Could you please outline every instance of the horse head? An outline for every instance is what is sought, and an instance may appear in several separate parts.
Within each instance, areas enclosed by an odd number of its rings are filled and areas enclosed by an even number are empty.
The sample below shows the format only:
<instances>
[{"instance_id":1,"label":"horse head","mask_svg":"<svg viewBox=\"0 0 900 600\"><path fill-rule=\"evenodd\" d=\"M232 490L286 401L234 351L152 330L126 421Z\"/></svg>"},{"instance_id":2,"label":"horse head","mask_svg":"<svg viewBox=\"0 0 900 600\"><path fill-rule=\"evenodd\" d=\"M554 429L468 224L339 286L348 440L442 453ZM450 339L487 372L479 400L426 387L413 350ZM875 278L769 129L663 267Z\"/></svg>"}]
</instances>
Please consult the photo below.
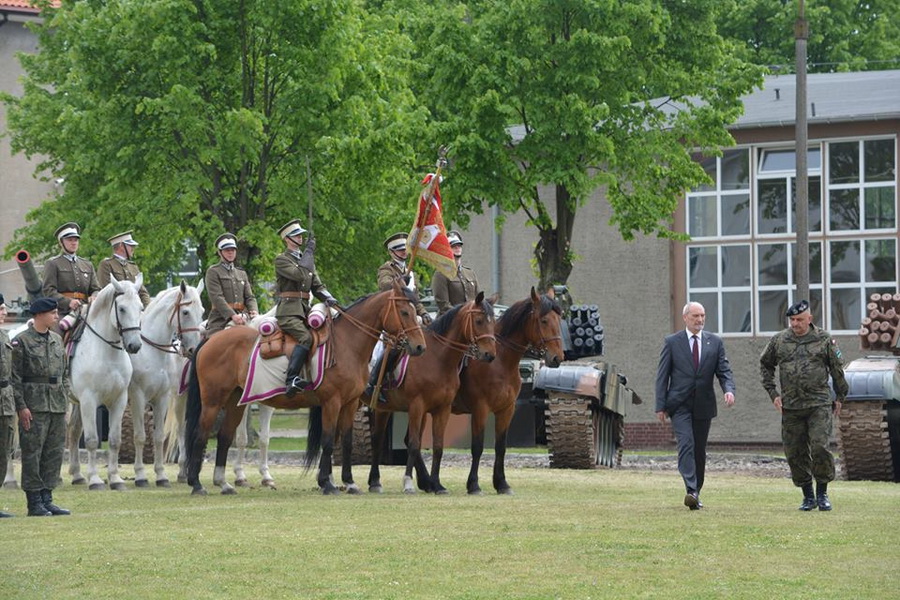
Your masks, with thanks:
<instances>
[{"instance_id":1,"label":"horse head","mask_svg":"<svg viewBox=\"0 0 900 600\"><path fill-rule=\"evenodd\" d=\"M175 325L175 334L181 343L181 352L186 357L191 357L202 340L201 323L203 319L203 309L199 288L189 287L183 279L179 287L179 292L176 297L169 321Z\"/></svg>"},{"instance_id":2,"label":"horse head","mask_svg":"<svg viewBox=\"0 0 900 600\"><path fill-rule=\"evenodd\" d=\"M466 353L478 360L489 362L496 357L496 340L494 334L495 317L492 305L484 299L484 293L480 291L473 301L458 305L443 315L431 325L432 332L440 336L445 336L453 341L453 345L460 344L466 346ZM455 334L450 332L455 330Z\"/></svg>"},{"instance_id":3,"label":"horse head","mask_svg":"<svg viewBox=\"0 0 900 600\"><path fill-rule=\"evenodd\" d=\"M552 368L558 367L564 358L561 334L561 307L556 301L546 296L538 296L533 286L531 292L531 303L532 307L530 325L526 331L527 341L530 346L540 352L547 365Z\"/></svg>"},{"instance_id":4,"label":"horse head","mask_svg":"<svg viewBox=\"0 0 900 600\"><path fill-rule=\"evenodd\" d=\"M121 338L123 346L128 353L135 354L140 350L141 344L140 322L143 305L140 299L139 292L143 283L143 274L138 274L134 282L126 281L119 281L112 277L110 283L114 291L114 295L111 304L117 331Z\"/></svg>"},{"instance_id":5,"label":"horse head","mask_svg":"<svg viewBox=\"0 0 900 600\"><path fill-rule=\"evenodd\" d=\"M400 279L395 280L391 289L382 293L388 295L385 310L382 315L382 329L390 336L396 339L396 346L404 349L412 356L420 356L425 350L426 344L423 332L418 321L415 305L417 298L414 292L400 284Z\"/></svg>"}]
</instances>

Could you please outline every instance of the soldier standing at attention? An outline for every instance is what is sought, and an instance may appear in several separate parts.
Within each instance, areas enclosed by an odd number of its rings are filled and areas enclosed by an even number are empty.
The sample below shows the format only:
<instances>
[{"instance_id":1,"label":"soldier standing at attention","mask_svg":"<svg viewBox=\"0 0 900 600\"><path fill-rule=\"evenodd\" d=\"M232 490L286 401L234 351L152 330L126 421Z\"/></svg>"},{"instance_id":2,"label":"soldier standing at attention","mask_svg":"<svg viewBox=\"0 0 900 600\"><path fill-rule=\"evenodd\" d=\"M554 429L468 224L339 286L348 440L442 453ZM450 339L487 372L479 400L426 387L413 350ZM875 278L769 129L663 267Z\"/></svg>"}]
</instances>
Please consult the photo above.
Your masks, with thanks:
<instances>
[{"instance_id":1,"label":"soldier standing at attention","mask_svg":"<svg viewBox=\"0 0 900 600\"><path fill-rule=\"evenodd\" d=\"M474 300L479 290L476 274L472 268L460 264L463 252L463 241L458 231L449 231L447 236L457 267L457 275L455 279L449 279L440 272L436 272L432 280L432 289L438 308L438 316L442 315L450 310L455 305Z\"/></svg>"},{"instance_id":2,"label":"soldier standing at attention","mask_svg":"<svg viewBox=\"0 0 900 600\"><path fill-rule=\"evenodd\" d=\"M391 258L379 267L377 274L377 282L379 291L386 291L391 289L395 280L400 279L406 287L415 292L416 288L414 273L407 273L407 246L408 234L404 232L398 232L388 237L383 243ZM385 358L384 352L378 358L372 370L364 395L371 396L374 390L381 369L381 365ZM388 362L384 369L386 379L390 377L402 353L400 349L392 348L387 354ZM421 302L417 302L415 308L424 325L428 325L433 321ZM379 392L379 401L387 402L383 386Z\"/></svg>"},{"instance_id":3,"label":"soldier standing at attention","mask_svg":"<svg viewBox=\"0 0 900 600\"><path fill-rule=\"evenodd\" d=\"M804 300L791 306L785 314L790 320L790 326L776 335L769 341L760 358L762 384L782 416L782 437L793 483L803 491L803 501L799 509L807 512L817 507L821 512L833 509L827 494L827 484L835 478L834 459L827 446L832 432L833 414L838 413L849 388L844 376L840 349L828 332L814 326L808 302ZM837 398L832 402L828 379L830 374ZM779 369L780 394L776 386L774 377L776 365ZM816 483L815 498L813 494L813 479Z\"/></svg>"},{"instance_id":4,"label":"soldier standing at attention","mask_svg":"<svg viewBox=\"0 0 900 600\"><path fill-rule=\"evenodd\" d=\"M108 239L113 251L113 256L102 260L98 270L98 281L101 288L109 284L111 278L114 277L118 281L135 281L140 269L132 259L135 247L139 245L132 237L132 230L114 236ZM145 309L150 302L150 297L146 287L142 286L138 294Z\"/></svg>"},{"instance_id":5,"label":"soldier standing at attention","mask_svg":"<svg viewBox=\"0 0 900 600\"><path fill-rule=\"evenodd\" d=\"M279 234L286 246L286 250L275 258L277 310L276 319L281 330L293 337L297 342L290 358L286 376L286 396L290 398L309 384L300 377L300 372L308 356L313 341L306 321L310 306L309 301L311 294L323 301L330 307L339 304L320 280L314 265L315 240L310 238L304 253L300 249L303 244L303 234L307 232L300 224L299 220L292 220L279 230Z\"/></svg>"},{"instance_id":6,"label":"soldier standing at attention","mask_svg":"<svg viewBox=\"0 0 900 600\"><path fill-rule=\"evenodd\" d=\"M235 264L237 253L236 237L230 233L225 233L216 238L215 245L221 261L207 270L205 277L205 285L211 305L206 328L208 336L224 329L229 323L239 325L246 324L245 314L252 318L258 315L257 301L253 294L247 273Z\"/></svg>"},{"instance_id":7,"label":"soldier standing at attention","mask_svg":"<svg viewBox=\"0 0 900 600\"><path fill-rule=\"evenodd\" d=\"M57 302L59 317L63 317L72 311L76 311L101 289L92 263L76 255L79 245L81 228L75 222L69 222L56 229L56 237L63 250L61 254L45 263L43 274L43 295L53 299Z\"/></svg>"},{"instance_id":8,"label":"soldier standing at attention","mask_svg":"<svg viewBox=\"0 0 900 600\"><path fill-rule=\"evenodd\" d=\"M11 386L12 356L12 347L6 330L0 328L0 474L5 474L13 450L15 405L13 390ZM0 293L0 324L5 322L7 313L4 296ZM12 514L0 510L0 518L12 517Z\"/></svg>"},{"instance_id":9,"label":"soldier standing at attention","mask_svg":"<svg viewBox=\"0 0 900 600\"><path fill-rule=\"evenodd\" d=\"M65 416L67 397L64 385L65 360L62 339L52 329L58 321L57 303L51 298L43 297L32 302L30 310L33 314L33 325L17 336L12 343L12 384L18 417L22 463L22 486L27 498L28 516L69 515L69 511L53 504L52 491L59 482L65 442Z\"/></svg>"}]
</instances>

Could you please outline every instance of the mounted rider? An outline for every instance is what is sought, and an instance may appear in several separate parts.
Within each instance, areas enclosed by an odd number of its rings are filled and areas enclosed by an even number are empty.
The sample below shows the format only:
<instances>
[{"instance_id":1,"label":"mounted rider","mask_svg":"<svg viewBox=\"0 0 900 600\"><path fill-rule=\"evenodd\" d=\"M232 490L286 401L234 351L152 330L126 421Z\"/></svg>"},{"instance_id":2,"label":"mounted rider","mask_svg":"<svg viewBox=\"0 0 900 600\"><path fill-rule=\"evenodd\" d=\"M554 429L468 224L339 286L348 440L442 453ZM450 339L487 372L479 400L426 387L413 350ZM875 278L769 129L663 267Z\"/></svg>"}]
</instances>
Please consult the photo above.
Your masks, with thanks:
<instances>
[{"instance_id":1,"label":"mounted rider","mask_svg":"<svg viewBox=\"0 0 900 600\"><path fill-rule=\"evenodd\" d=\"M81 229L76 222L68 222L58 228L55 233L63 252L46 262L44 266L42 288L43 296L51 298L57 302L58 314L62 317L86 304L101 288L98 282L93 265L87 260L77 256Z\"/></svg>"},{"instance_id":2,"label":"mounted rider","mask_svg":"<svg viewBox=\"0 0 900 600\"><path fill-rule=\"evenodd\" d=\"M210 267L205 274L205 285L211 306L206 328L208 336L223 330L228 324L245 325L248 317L251 319L258 315L258 306L246 271L234 263L237 253L237 241L234 234L225 232L216 239L215 246L220 259L219 263Z\"/></svg>"},{"instance_id":3,"label":"mounted rider","mask_svg":"<svg viewBox=\"0 0 900 600\"><path fill-rule=\"evenodd\" d=\"M330 294L316 272L314 263L315 239L311 237L302 252L304 228L300 225L300 221L295 219L280 227L279 234L286 247L285 251L275 258L277 308L275 315L280 329L295 339L297 343L290 358L286 376L287 397L292 397L309 384L300 377L301 369L306 361L312 344L312 337L306 320L310 309L309 301L312 294L330 307L338 304L337 300Z\"/></svg>"},{"instance_id":4,"label":"mounted rider","mask_svg":"<svg viewBox=\"0 0 900 600\"><path fill-rule=\"evenodd\" d=\"M379 291L385 291L391 289L395 280L400 279L406 287L415 292L416 288L415 276L413 272L407 273L408 233L404 232L399 232L391 235L384 241L383 245L390 255L390 259L379 267L377 274L377 280ZM385 353L381 353L370 375L369 382L363 394L370 396L373 392L379 375L382 369L381 365L385 358ZM385 377L390 377L403 351L393 347L387 354L387 364L384 368ZM427 311L420 301L417 301L415 307L417 313L421 318L424 325L429 325L432 320ZM379 392L379 400L386 403L386 398L382 387Z\"/></svg>"},{"instance_id":5,"label":"mounted rider","mask_svg":"<svg viewBox=\"0 0 900 600\"><path fill-rule=\"evenodd\" d=\"M107 240L112 247L113 255L102 260L99 266L97 277L101 289L109 283L111 278L121 281L125 280L134 282L141 271L133 259L135 249L139 244L133 238L133 231L129 230L111 237ZM142 285L139 291L139 295L144 308L148 306L151 299L146 287Z\"/></svg>"},{"instance_id":6,"label":"mounted rider","mask_svg":"<svg viewBox=\"0 0 900 600\"><path fill-rule=\"evenodd\" d=\"M474 269L461 264L464 244L459 231L451 230L447 235L450 247L453 254L457 269L456 278L450 279L439 271L435 273L432 279L432 289L438 308L438 316L442 315L449 311L455 305L474 300L479 291L478 281Z\"/></svg>"}]
</instances>

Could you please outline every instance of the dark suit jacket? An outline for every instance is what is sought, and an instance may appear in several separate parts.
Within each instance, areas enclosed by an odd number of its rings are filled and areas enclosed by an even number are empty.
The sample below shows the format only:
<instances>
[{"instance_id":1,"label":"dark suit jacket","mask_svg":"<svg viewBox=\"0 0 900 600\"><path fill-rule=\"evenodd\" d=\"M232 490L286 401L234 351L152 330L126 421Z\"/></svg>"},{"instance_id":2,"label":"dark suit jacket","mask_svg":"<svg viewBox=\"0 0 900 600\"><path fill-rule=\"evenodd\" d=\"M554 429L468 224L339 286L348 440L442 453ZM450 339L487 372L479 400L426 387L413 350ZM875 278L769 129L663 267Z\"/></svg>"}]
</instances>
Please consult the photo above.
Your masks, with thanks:
<instances>
[{"instance_id":1,"label":"dark suit jacket","mask_svg":"<svg viewBox=\"0 0 900 600\"><path fill-rule=\"evenodd\" d=\"M717 409L714 385L714 377L718 379L723 392L735 392L735 387L729 362L726 356L723 342L718 336L704 331L700 333L701 352L699 369L695 371L691 349L691 341L686 332L682 331L666 336L660 355L656 384L656 412L663 411L670 415L681 405L685 405L691 410L694 417L700 419L710 419L716 416Z\"/></svg>"}]
</instances>

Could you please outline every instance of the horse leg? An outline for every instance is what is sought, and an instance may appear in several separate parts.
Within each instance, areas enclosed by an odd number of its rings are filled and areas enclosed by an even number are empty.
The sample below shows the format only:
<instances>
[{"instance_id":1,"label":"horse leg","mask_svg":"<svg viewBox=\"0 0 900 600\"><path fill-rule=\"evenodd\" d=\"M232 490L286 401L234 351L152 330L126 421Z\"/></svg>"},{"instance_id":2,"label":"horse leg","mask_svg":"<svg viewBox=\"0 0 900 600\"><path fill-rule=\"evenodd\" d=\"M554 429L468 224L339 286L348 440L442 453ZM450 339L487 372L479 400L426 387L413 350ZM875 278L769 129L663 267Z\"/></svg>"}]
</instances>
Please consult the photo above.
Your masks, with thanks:
<instances>
[{"instance_id":1,"label":"horse leg","mask_svg":"<svg viewBox=\"0 0 900 600\"><path fill-rule=\"evenodd\" d=\"M259 471L262 477L261 485L272 489L276 489L276 485L274 479L269 471L268 462L268 451L270 436L271 421L275 411L275 408L265 405L260 405L258 414L259 422Z\"/></svg>"},{"instance_id":2,"label":"horse leg","mask_svg":"<svg viewBox=\"0 0 900 600\"><path fill-rule=\"evenodd\" d=\"M440 483L440 470L444 444L444 435L450 412L450 404L443 408L436 414L432 416L432 426L433 450L431 476L430 478L432 491L436 494L447 494L448 490Z\"/></svg>"},{"instance_id":3,"label":"horse leg","mask_svg":"<svg viewBox=\"0 0 900 600\"><path fill-rule=\"evenodd\" d=\"M515 409L514 403L507 408L495 414L495 459L493 473L493 485L498 494L514 494L506 480L505 471L505 457L507 446L507 436L509 428Z\"/></svg>"},{"instance_id":4,"label":"horse leg","mask_svg":"<svg viewBox=\"0 0 900 600\"><path fill-rule=\"evenodd\" d=\"M390 415L387 413L379 411L374 411L374 420L372 436L372 451L370 471L368 483L370 493L383 493L383 488L380 479L380 461L381 451Z\"/></svg>"},{"instance_id":5,"label":"horse leg","mask_svg":"<svg viewBox=\"0 0 900 600\"><path fill-rule=\"evenodd\" d=\"M143 390L136 390L132 393L129 393L129 397L128 401L131 405L132 413L134 450L135 454L134 462L135 482L135 487L149 487L143 457L144 448L146 443L146 432L143 415L146 409L146 399Z\"/></svg>"},{"instance_id":6,"label":"horse leg","mask_svg":"<svg viewBox=\"0 0 900 600\"><path fill-rule=\"evenodd\" d=\"M332 461L337 424L337 417L339 410L333 408L334 400L327 403L323 402L322 409L322 441L317 482L324 495L333 495L341 493L339 488L334 485L332 475Z\"/></svg>"},{"instance_id":7,"label":"horse leg","mask_svg":"<svg viewBox=\"0 0 900 600\"><path fill-rule=\"evenodd\" d=\"M472 462L467 482L467 493L473 495L480 495L482 491L479 484L479 472L480 462L484 448L484 436L488 411L486 405L480 404L474 408L471 418L471 448Z\"/></svg>"},{"instance_id":8,"label":"horse leg","mask_svg":"<svg viewBox=\"0 0 900 600\"><path fill-rule=\"evenodd\" d=\"M424 424L426 416L420 402L411 402L409 408L409 425L407 435L408 458L403 481L403 493L416 493L413 485L412 474L414 467L416 472L418 487L427 492L431 490L428 472L421 453L421 437L424 430Z\"/></svg>"},{"instance_id":9,"label":"horse leg","mask_svg":"<svg viewBox=\"0 0 900 600\"><path fill-rule=\"evenodd\" d=\"M156 480L156 486L167 488L172 487L165 471L165 447L164 449L166 435L165 424L170 406L169 405L169 396L164 394L161 398L159 398L153 408L154 420L154 468Z\"/></svg>"},{"instance_id":10,"label":"horse leg","mask_svg":"<svg viewBox=\"0 0 900 600\"><path fill-rule=\"evenodd\" d=\"M187 470L187 483L192 486L192 495L206 495L207 491L203 487L199 480L199 476L205 456L208 439L219 411L219 406L206 405L202 407L191 449L191 460L186 462ZM188 433L183 426L186 447Z\"/></svg>"},{"instance_id":11,"label":"horse leg","mask_svg":"<svg viewBox=\"0 0 900 600\"><path fill-rule=\"evenodd\" d=\"M78 445L83 429L83 422L81 412L80 405L71 401L69 405L67 429L67 447L69 455L69 473L71 477L73 485L84 485L87 481L81 473L80 457Z\"/></svg>"},{"instance_id":12,"label":"horse leg","mask_svg":"<svg viewBox=\"0 0 900 600\"><path fill-rule=\"evenodd\" d=\"M342 406L338 418L338 425L341 431L342 449L342 472L341 477L347 493L352 494L360 494L361 491L358 485L354 483L352 473L353 426L357 405L356 401Z\"/></svg>"},{"instance_id":13,"label":"horse leg","mask_svg":"<svg viewBox=\"0 0 900 600\"><path fill-rule=\"evenodd\" d=\"M98 405L93 398L83 398L78 406L84 435L85 448L88 456L87 471L87 479L89 490L106 490L106 483L98 476L97 451L99 447L99 435L97 430L96 417L96 406Z\"/></svg>"},{"instance_id":14,"label":"horse leg","mask_svg":"<svg viewBox=\"0 0 900 600\"><path fill-rule=\"evenodd\" d=\"M236 399L232 399L225 408L225 417L220 426L217 438L216 464L215 469L216 474L221 478L221 493L224 495L231 495L237 493L235 488L225 481L224 472L225 474L228 453L234 439L236 429L243 420L247 412L245 407L238 407L236 404Z\"/></svg>"},{"instance_id":15,"label":"horse leg","mask_svg":"<svg viewBox=\"0 0 900 600\"><path fill-rule=\"evenodd\" d=\"M243 463L246 456L249 439L248 430L251 412L250 410L245 410L242 419L237 428L234 439L235 445L237 449L237 455L234 467L235 481L235 486L240 487L248 487L249 483L244 471ZM219 474L217 468L214 480L215 485L224 485L224 473ZM221 480L217 477L221 476Z\"/></svg>"},{"instance_id":16,"label":"horse leg","mask_svg":"<svg viewBox=\"0 0 900 600\"><path fill-rule=\"evenodd\" d=\"M114 490L121 491L125 490L126 486L124 481L119 474L119 462L118 460L122 437L122 421L127 401L127 391L123 390L119 399L109 409L110 420L109 437L108 463L107 465L109 484L110 488ZM143 412L140 415L132 414L132 418L135 423L143 421Z\"/></svg>"},{"instance_id":17,"label":"horse leg","mask_svg":"<svg viewBox=\"0 0 900 600\"><path fill-rule=\"evenodd\" d=\"M178 395L176 399L174 408L175 414L177 432L178 454L178 468L177 483L187 483L187 451L185 435L185 395Z\"/></svg>"}]
</instances>

